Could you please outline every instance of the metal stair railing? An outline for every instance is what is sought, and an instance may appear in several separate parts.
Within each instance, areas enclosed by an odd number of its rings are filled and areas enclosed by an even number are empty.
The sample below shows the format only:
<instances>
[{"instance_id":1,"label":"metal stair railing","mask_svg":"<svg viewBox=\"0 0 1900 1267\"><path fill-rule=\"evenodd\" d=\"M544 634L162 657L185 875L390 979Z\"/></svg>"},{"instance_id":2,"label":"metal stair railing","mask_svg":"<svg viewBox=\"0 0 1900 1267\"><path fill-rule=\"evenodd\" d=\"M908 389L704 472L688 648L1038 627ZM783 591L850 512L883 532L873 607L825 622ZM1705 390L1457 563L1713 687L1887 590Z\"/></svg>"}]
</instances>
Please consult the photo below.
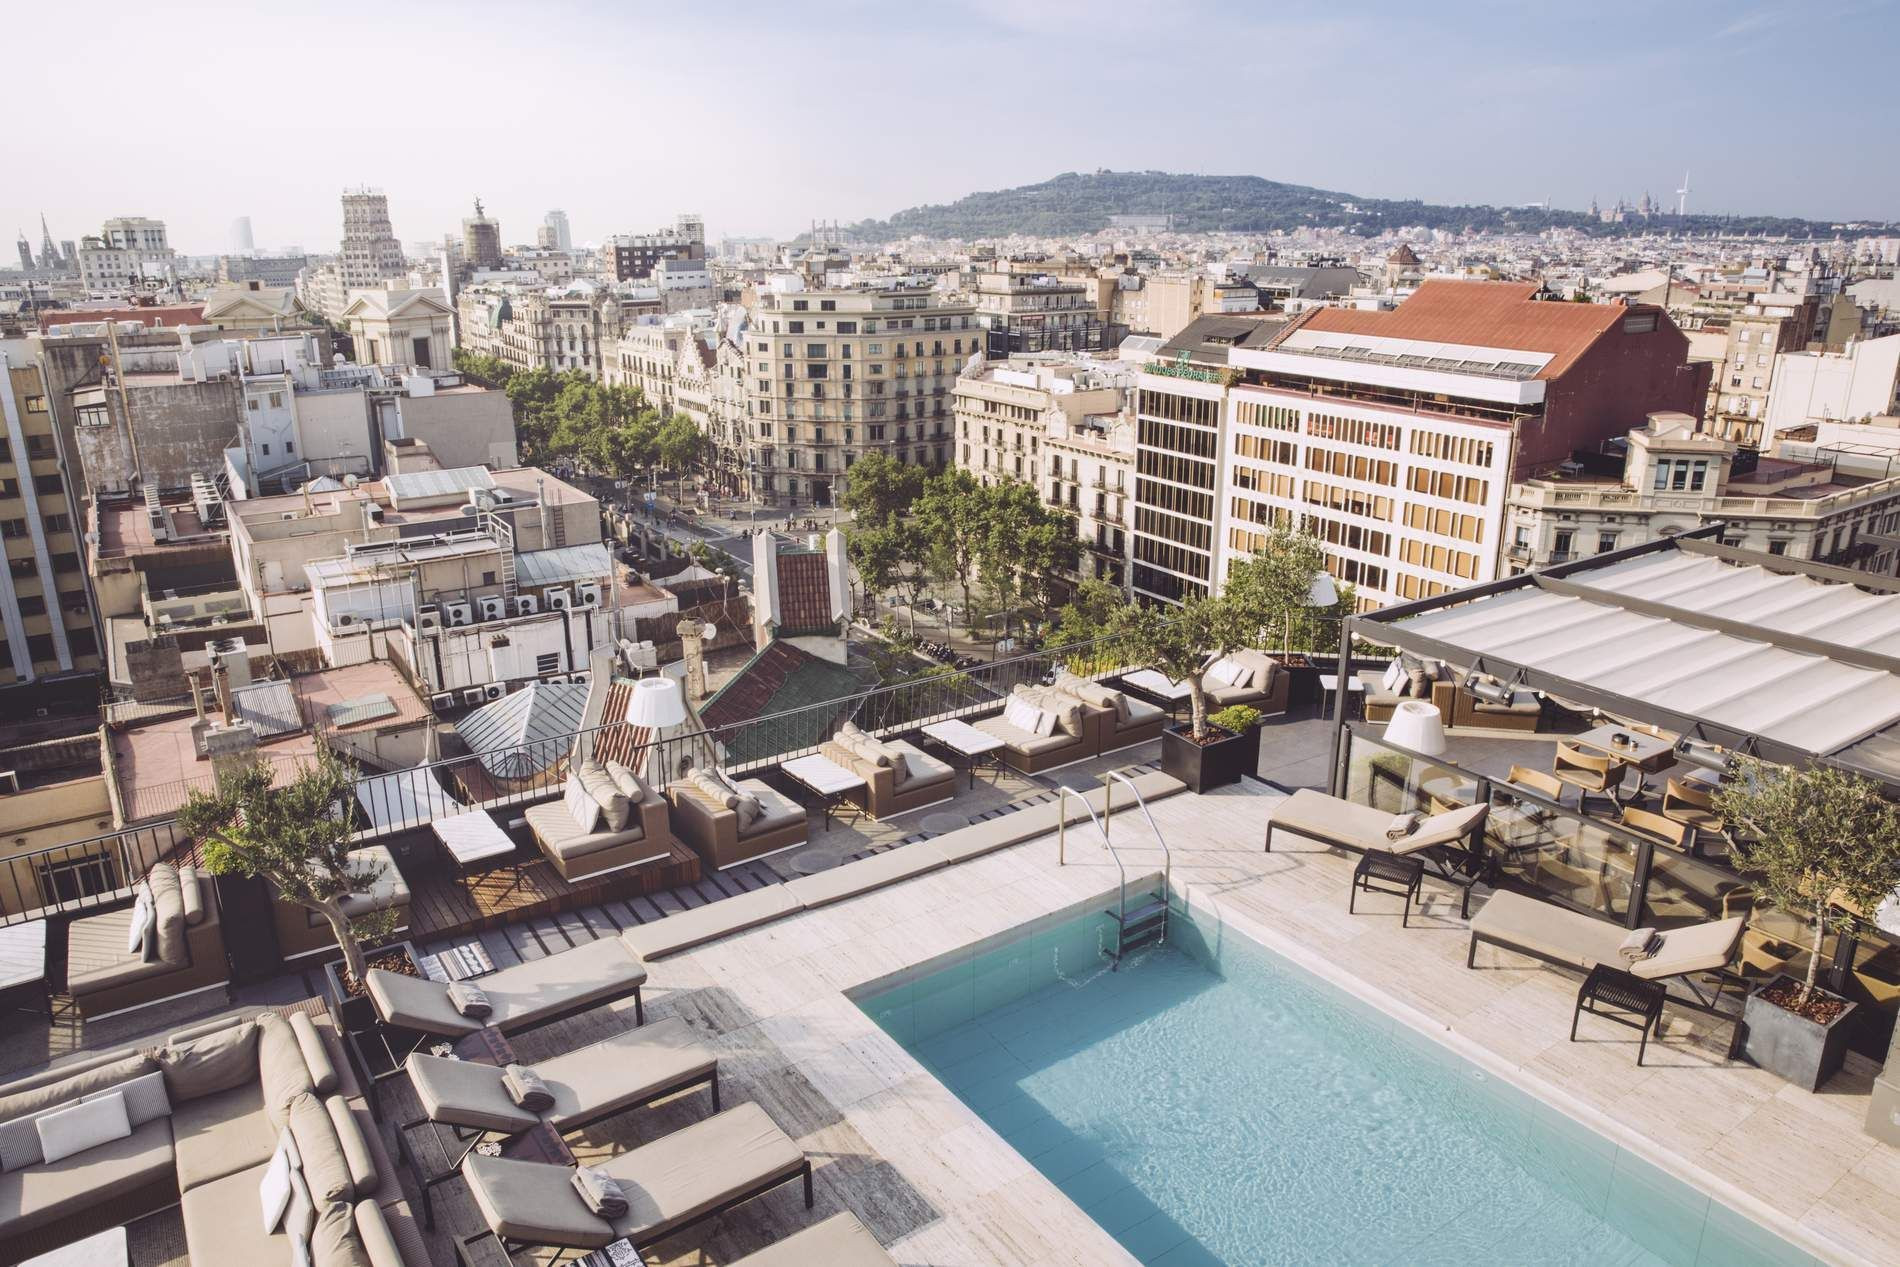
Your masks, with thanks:
<instances>
[{"instance_id":1,"label":"metal stair railing","mask_svg":"<svg viewBox=\"0 0 1900 1267\"><path fill-rule=\"evenodd\" d=\"M1165 902L1171 899L1171 875L1172 857L1171 850L1154 820L1145 800L1134 782L1124 771L1116 770L1103 775L1105 794L1104 819L1112 822L1112 789L1115 782L1122 783L1128 788L1164 855L1164 880L1161 899ZM1165 942L1165 925L1162 938Z\"/></svg>"},{"instance_id":2,"label":"metal stair railing","mask_svg":"<svg viewBox=\"0 0 1900 1267\"><path fill-rule=\"evenodd\" d=\"M1058 866L1066 864L1066 801L1071 795L1079 800L1118 869L1119 877L1118 936L1120 926L1125 925L1126 907L1126 869L1112 843L1102 821L1088 801L1086 795L1065 785L1058 784Z\"/></svg>"}]
</instances>

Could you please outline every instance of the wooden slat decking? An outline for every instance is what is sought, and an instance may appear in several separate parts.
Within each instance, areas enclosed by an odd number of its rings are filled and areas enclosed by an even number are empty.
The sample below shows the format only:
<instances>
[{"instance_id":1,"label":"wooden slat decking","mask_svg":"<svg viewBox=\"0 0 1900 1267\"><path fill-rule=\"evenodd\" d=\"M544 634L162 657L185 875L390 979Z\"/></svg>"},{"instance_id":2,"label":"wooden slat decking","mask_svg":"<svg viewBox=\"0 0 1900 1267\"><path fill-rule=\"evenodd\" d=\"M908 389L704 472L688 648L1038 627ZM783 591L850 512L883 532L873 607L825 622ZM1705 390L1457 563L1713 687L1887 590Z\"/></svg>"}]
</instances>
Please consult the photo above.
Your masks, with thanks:
<instances>
[{"instance_id":1,"label":"wooden slat decking","mask_svg":"<svg viewBox=\"0 0 1900 1267\"><path fill-rule=\"evenodd\" d=\"M433 860L405 867L404 875L411 887L410 938L419 941L498 929L508 924L558 917L595 904L698 883L702 869L698 856L675 841L669 859L589 881L570 882L562 878L543 857L523 865L519 885L512 869L499 868L472 878L468 889L440 862Z\"/></svg>"}]
</instances>

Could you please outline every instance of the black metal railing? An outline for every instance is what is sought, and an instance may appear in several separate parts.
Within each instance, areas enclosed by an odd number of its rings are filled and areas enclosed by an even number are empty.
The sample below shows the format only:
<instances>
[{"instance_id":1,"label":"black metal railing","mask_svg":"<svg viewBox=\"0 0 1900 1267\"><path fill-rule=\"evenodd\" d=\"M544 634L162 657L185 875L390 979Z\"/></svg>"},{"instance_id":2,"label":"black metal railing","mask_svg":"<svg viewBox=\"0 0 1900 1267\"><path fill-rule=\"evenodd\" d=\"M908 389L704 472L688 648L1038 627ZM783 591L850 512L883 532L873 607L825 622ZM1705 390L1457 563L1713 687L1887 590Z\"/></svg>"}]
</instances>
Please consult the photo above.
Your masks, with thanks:
<instances>
[{"instance_id":1,"label":"black metal railing","mask_svg":"<svg viewBox=\"0 0 1900 1267\"><path fill-rule=\"evenodd\" d=\"M0 927L54 915L70 915L123 903L129 890L152 864L172 855L181 842L170 821L158 824L122 830L88 839L12 855L0 861Z\"/></svg>"}]
</instances>

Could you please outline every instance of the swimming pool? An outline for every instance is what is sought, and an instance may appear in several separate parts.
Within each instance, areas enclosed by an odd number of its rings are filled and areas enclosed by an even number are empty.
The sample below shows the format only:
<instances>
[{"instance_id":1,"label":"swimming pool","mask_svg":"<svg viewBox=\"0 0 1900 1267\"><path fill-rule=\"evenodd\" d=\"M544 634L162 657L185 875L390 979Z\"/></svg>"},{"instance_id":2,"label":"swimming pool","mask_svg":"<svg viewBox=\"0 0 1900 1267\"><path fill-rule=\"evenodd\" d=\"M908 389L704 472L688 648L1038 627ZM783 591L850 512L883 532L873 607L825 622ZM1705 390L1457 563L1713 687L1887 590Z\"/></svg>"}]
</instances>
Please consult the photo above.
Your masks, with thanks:
<instances>
[{"instance_id":1,"label":"swimming pool","mask_svg":"<svg viewBox=\"0 0 1900 1267\"><path fill-rule=\"evenodd\" d=\"M859 1006L1140 1261L1178 1267L1189 1264L1805 1264L1815 1261L1745 1217L1411 1029L1201 915L1176 915L1167 945L1140 952L1111 973L1100 953L1114 922L1090 912L940 968L860 993Z\"/></svg>"}]
</instances>

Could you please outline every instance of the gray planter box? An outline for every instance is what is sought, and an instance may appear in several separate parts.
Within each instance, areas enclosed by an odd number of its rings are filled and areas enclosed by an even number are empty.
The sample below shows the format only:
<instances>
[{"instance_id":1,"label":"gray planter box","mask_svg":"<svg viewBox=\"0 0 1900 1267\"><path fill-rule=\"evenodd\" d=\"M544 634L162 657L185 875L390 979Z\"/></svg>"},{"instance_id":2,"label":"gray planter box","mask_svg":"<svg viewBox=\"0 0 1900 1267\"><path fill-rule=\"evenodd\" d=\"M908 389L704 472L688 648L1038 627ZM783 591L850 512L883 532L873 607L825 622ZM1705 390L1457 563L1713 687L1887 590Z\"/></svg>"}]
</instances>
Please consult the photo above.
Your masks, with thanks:
<instances>
[{"instance_id":1,"label":"gray planter box","mask_svg":"<svg viewBox=\"0 0 1900 1267\"><path fill-rule=\"evenodd\" d=\"M1744 1035L1743 1052L1751 1062L1793 1084L1816 1092L1843 1064L1847 1048L1849 1023L1858 1005L1848 1000L1845 1010L1825 1027L1759 997L1762 990L1784 982L1798 989L1801 983L1782 974L1759 986L1745 999L1742 1020ZM1821 991L1827 997L1837 999L1841 996Z\"/></svg>"}]
</instances>

